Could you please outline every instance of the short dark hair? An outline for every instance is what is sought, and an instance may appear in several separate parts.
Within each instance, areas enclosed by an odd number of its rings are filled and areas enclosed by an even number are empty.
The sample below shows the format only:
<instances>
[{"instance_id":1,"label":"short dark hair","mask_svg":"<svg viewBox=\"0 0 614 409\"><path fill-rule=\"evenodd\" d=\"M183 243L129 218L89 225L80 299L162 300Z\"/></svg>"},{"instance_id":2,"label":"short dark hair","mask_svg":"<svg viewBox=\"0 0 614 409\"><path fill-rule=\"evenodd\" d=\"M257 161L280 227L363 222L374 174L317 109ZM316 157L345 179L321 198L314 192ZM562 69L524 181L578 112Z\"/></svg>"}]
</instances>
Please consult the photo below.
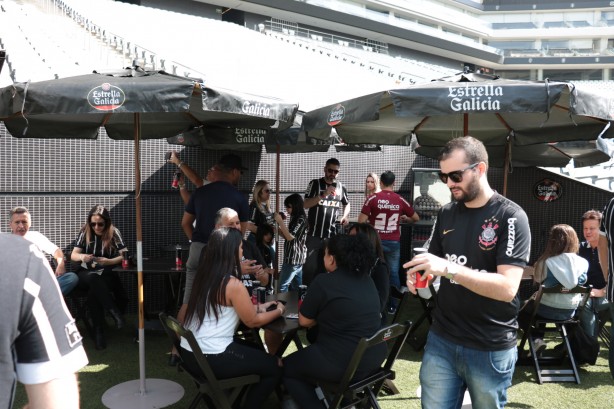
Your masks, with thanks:
<instances>
[{"instance_id":1,"label":"short dark hair","mask_svg":"<svg viewBox=\"0 0 614 409\"><path fill-rule=\"evenodd\" d=\"M325 165L327 166L330 165L340 166L340 163L338 159L334 158L331 158L327 160Z\"/></svg>"},{"instance_id":2,"label":"short dark hair","mask_svg":"<svg viewBox=\"0 0 614 409\"><path fill-rule=\"evenodd\" d=\"M13 208L12 208L9 213L9 220L15 214L30 214L28 209L26 207L22 206L18 206Z\"/></svg>"},{"instance_id":3,"label":"short dark hair","mask_svg":"<svg viewBox=\"0 0 614 409\"><path fill-rule=\"evenodd\" d=\"M394 184L395 180L395 175L392 171L388 170L381 174L380 181L381 185L386 186L390 186Z\"/></svg>"},{"instance_id":4,"label":"short dark hair","mask_svg":"<svg viewBox=\"0 0 614 409\"><path fill-rule=\"evenodd\" d=\"M368 223L364 222L365 223L357 223L353 224L350 228L350 232L354 231L358 234L364 234L371 242L374 247L376 256L383 262L386 262L380 237L378 233L373 226Z\"/></svg>"},{"instance_id":5,"label":"short dark hair","mask_svg":"<svg viewBox=\"0 0 614 409\"><path fill-rule=\"evenodd\" d=\"M471 164L483 162L488 166L488 155L484 144L479 140L471 136L464 136L455 138L447 142L441 150L438 160L442 161L448 158L455 150L461 150L465 152L467 162Z\"/></svg>"},{"instance_id":6,"label":"short dark hair","mask_svg":"<svg viewBox=\"0 0 614 409\"><path fill-rule=\"evenodd\" d=\"M352 274L359 276L367 275L374 264L376 259L374 247L366 235L362 233L353 236L347 235L336 235L332 237L325 242L325 247L328 251L328 254L334 256L338 267L344 268Z\"/></svg>"}]
</instances>

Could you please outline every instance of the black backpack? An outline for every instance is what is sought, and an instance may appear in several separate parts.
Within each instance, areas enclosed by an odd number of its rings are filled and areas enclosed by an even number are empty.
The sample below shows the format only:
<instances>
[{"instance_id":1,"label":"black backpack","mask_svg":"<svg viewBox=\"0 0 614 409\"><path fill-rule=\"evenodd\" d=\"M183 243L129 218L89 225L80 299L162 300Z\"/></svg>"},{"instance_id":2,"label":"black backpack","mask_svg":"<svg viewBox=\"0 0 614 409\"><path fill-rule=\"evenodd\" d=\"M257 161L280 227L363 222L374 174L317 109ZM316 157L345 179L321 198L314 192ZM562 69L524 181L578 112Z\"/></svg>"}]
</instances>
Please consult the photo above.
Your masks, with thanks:
<instances>
[{"instance_id":1,"label":"black backpack","mask_svg":"<svg viewBox=\"0 0 614 409\"><path fill-rule=\"evenodd\" d=\"M571 326L567 326L569 342L575 361L577 365L588 364L593 365L595 364L600 350L600 346L597 338L587 334L579 325L573 325Z\"/></svg>"}]
</instances>

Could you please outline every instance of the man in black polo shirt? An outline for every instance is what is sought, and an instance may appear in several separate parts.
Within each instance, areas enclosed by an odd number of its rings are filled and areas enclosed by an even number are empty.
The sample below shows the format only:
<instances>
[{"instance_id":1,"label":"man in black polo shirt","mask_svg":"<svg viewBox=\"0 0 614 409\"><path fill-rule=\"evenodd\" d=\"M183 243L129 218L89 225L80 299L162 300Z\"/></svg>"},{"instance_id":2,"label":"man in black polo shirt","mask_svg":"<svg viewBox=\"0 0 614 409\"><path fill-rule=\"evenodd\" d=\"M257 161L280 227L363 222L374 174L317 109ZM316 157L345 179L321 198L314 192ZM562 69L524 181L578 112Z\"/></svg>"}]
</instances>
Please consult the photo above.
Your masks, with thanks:
<instances>
[{"instance_id":1,"label":"man in black polo shirt","mask_svg":"<svg viewBox=\"0 0 614 409\"><path fill-rule=\"evenodd\" d=\"M249 218L249 208L247 199L237 188L242 172L248 169L242 166L241 158L233 154L229 154L222 157L216 166L219 178L216 182L210 183L198 188L193 192L185 209L181 224L186 235L191 242L189 256L186 265L186 280L183 304L178 314L178 319L182 320L186 310L191 291L194 278L196 274L202 251L208 240L210 233L214 230L216 213L220 208L228 207L237 211L241 225L241 231L244 232Z\"/></svg>"},{"instance_id":2,"label":"man in black polo shirt","mask_svg":"<svg viewBox=\"0 0 614 409\"><path fill-rule=\"evenodd\" d=\"M336 234L335 227L342 204L344 208L343 215L340 221L342 225L347 224L350 211L350 206L346 188L337 179L340 169L340 162L335 158L331 158L326 163L324 169L325 177L311 180L305 193L304 209L308 209L308 220L309 228L306 241L307 257L303 269L303 284L309 285L315 275L324 272L322 245L324 240Z\"/></svg>"},{"instance_id":3,"label":"man in black polo shirt","mask_svg":"<svg viewBox=\"0 0 614 409\"><path fill-rule=\"evenodd\" d=\"M489 186L487 178L488 158L484 145L476 139L468 136L450 140L440 154L440 178L449 188L455 201L446 205L439 211L428 253L416 256L403 266L407 269L407 287L415 294L416 272L442 277L437 297L437 307L433 312L433 320L420 370L422 407L443 409L459 407L465 390L469 390L474 408L503 408L507 400L507 389L511 384L517 356L517 319L519 304L517 293L524 268L529 258L531 238L527 215L521 207L497 193Z\"/></svg>"}]
</instances>

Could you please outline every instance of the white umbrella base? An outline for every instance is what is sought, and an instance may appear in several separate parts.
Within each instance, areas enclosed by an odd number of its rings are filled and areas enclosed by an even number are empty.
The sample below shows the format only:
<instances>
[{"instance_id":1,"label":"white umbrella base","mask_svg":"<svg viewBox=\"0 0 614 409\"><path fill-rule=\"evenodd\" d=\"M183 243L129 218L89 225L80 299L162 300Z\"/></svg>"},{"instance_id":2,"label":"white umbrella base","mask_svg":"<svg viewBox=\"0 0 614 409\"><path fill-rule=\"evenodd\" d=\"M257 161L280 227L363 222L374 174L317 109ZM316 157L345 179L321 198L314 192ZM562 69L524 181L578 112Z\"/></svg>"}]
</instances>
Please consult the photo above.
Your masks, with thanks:
<instances>
[{"instance_id":1,"label":"white umbrella base","mask_svg":"<svg viewBox=\"0 0 614 409\"><path fill-rule=\"evenodd\" d=\"M163 379L146 379L146 391L142 395L140 391L140 380L138 379L116 385L106 391L102 397L102 402L107 408L116 409L154 409L166 407L179 401L184 396L184 388L178 383Z\"/></svg>"}]
</instances>

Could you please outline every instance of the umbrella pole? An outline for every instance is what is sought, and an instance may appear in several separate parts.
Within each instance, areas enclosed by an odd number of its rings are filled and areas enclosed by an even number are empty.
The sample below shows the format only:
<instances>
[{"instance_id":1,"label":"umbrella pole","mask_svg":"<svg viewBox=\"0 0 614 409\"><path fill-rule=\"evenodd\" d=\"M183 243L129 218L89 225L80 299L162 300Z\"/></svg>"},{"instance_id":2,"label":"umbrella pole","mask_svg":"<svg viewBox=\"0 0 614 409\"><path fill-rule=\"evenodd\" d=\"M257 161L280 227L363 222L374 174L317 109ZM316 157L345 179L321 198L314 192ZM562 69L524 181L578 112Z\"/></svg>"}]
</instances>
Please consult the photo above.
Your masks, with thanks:
<instances>
[{"instance_id":1,"label":"umbrella pole","mask_svg":"<svg viewBox=\"0 0 614 409\"><path fill-rule=\"evenodd\" d=\"M138 329L139 351L139 379L121 383L110 388L102 396L102 402L107 408L116 409L159 409L173 404L180 401L184 394L184 390L182 386L175 382L164 379L149 379L150 390L146 390L145 365L144 309L143 274L141 196L140 149L140 113L134 113L134 144L135 166L135 200L137 263L138 316L139 320Z\"/></svg>"},{"instance_id":2,"label":"umbrella pole","mask_svg":"<svg viewBox=\"0 0 614 409\"><path fill-rule=\"evenodd\" d=\"M503 194L504 197L507 197L507 188L508 174L510 165L511 147L511 139L508 135L505 151L504 169Z\"/></svg>"},{"instance_id":3,"label":"umbrella pole","mask_svg":"<svg viewBox=\"0 0 614 409\"><path fill-rule=\"evenodd\" d=\"M280 159L280 146L278 142L276 145L276 176L275 174L276 182L276 212L280 212ZM276 247L274 265L274 273L277 278L275 281L275 292L278 292L280 284L279 281L279 274L278 270L279 262L279 254L280 250L279 241L279 228L277 225L275 233L276 237Z\"/></svg>"},{"instance_id":4,"label":"umbrella pole","mask_svg":"<svg viewBox=\"0 0 614 409\"><path fill-rule=\"evenodd\" d=\"M139 349L139 372L140 386L139 391L142 396L146 393L145 374L145 350L144 327L144 303L142 251L142 225L141 202L141 183L140 160L140 113L135 113L134 147L135 163L135 202L136 224L137 268L137 272L138 282L137 286L138 296L138 327Z\"/></svg>"}]
</instances>

